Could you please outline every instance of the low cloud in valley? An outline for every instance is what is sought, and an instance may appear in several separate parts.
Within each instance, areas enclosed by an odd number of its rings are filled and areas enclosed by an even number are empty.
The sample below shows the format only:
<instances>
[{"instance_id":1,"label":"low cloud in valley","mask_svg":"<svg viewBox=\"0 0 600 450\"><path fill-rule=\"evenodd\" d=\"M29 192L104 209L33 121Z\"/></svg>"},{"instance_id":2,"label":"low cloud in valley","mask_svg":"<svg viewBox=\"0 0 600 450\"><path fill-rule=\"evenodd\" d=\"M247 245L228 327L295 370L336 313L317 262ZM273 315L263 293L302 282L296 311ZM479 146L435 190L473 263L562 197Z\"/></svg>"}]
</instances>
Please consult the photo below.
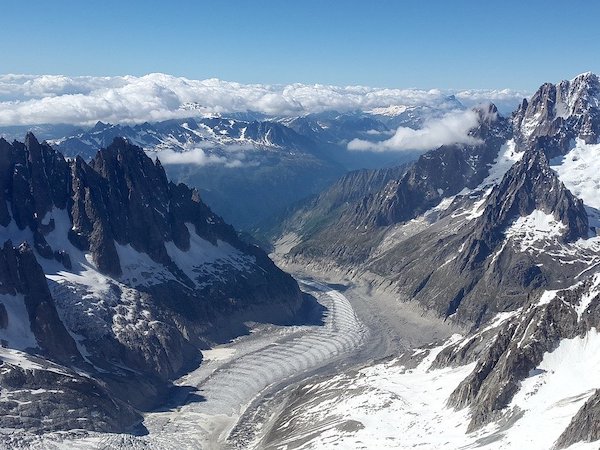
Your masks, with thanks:
<instances>
[{"instance_id":1,"label":"low cloud in valley","mask_svg":"<svg viewBox=\"0 0 600 450\"><path fill-rule=\"evenodd\" d=\"M478 124L478 114L472 110L457 112L449 113L438 119L427 121L421 129L415 129L404 127L399 127L391 138L381 141L371 141L355 139L348 143L348 150L381 152L392 151L430 150L439 146L459 143L464 144L475 144L479 141L468 133Z\"/></svg>"}]
</instances>

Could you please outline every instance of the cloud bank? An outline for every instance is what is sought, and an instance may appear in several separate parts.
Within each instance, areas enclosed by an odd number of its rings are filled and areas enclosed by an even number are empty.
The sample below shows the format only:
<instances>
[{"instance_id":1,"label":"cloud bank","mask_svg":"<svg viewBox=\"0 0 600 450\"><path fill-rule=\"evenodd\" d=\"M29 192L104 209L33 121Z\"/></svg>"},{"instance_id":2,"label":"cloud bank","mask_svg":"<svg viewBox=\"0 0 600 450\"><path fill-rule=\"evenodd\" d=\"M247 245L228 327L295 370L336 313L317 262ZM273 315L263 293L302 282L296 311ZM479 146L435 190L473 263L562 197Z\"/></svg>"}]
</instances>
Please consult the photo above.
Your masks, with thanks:
<instances>
[{"instance_id":1,"label":"cloud bank","mask_svg":"<svg viewBox=\"0 0 600 450\"><path fill-rule=\"evenodd\" d=\"M140 77L129 76L111 77L71 77L56 75L0 75L0 125L65 124L90 125L98 121L117 123L138 123L188 117L192 115L222 115L227 113L253 111L273 116L297 115L332 110L344 111L373 109L398 105L444 107L451 102L448 97L453 94L466 106L489 101L500 102L499 109L505 112L513 109L526 94L509 90L481 90L455 91L375 88L362 86L342 86L293 84L283 85L243 84L216 79L196 80L156 73Z\"/></svg>"},{"instance_id":2,"label":"cloud bank","mask_svg":"<svg viewBox=\"0 0 600 450\"><path fill-rule=\"evenodd\" d=\"M160 159L162 165L193 165L197 166L220 165L229 168L236 168L251 164L245 164L243 160L245 155L241 154L235 154L230 157L208 153L199 147L181 152L168 149L164 149L158 152L148 152L149 156Z\"/></svg>"},{"instance_id":3,"label":"cloud bank","mask_svg":"<svg viewBox=\"0 0 600 450\"><path fill-rule=\"evenodd\" d=\"M479 117L475 111L471 110L465 111L448 113L441 118L427 121L421 129L413 129L405 127L399 127L391 138L383 141L373 142L359 139L355 139L348 143L348 150L383 152L392 151L429 150L443 145L456 144L475 144L480 141L469 135L469 131L477 125Z\"/></svg>"}]
</instances>

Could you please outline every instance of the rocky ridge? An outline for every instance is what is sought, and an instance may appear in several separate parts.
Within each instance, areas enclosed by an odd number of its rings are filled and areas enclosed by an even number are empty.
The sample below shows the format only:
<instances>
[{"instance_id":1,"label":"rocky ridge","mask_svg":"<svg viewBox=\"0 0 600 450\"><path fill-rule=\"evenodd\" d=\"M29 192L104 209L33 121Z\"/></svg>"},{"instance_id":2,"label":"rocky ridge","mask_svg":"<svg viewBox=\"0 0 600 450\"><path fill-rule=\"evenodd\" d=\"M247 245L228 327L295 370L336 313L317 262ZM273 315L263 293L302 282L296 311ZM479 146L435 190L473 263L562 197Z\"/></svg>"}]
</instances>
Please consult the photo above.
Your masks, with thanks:
<instances>
[{"instance_id":1,"label":"rocky ridge","mask_svg":"<svg viewBox=\"0 0 600 450\"><path fill-rule=\"evenodd\" d=\"M98 122L94 127L49 141L52 146L70 158L82 157L86 162L93 158L98 150L109 146L115 138L121 137L145 149L148 155L154 159L160 156L170 179L197 188L215 211L237 227L249 228L285 208L290 204L316 193L345 172L343 166L315 141L276 121L254 120L215 117L199 118L190 118L134 125L114 124Z\"/></svg>"},{"instance_id":2,"label":"rocky ridge","mask_svg":"<svg viewBox=\"0 0 600 450\"><path fill-rule=\"evenodd\" d=\"M600 130L600 81L597 75L590 72L579 75L572 80L564 80L558 84L546 83L542 85L529 101L525 98L513 115L513 122L517 138L522 144L543 146L550 158L566 153L571 140L581 137L586 143L597 142Z\"/></svg>"},{"instance_id":3,"label":"rocky ridge","mask_svg":"<svg viewBox=\"0 0 600 450\"><path fill-rule=\"evenodd\" d=\"M490 424L512 424L521 417L519 398L536 394L527 390L547 379L542 368L547 357L567 343L593 339L600 324L596 273L600 246L588 214L590 209L565 186L558 159L570 152L576 140L592 146L598 143L600 104L600 84L596 75L587 73L556 85L545 83L530 100L524 100L503 132L497 135L497 145L489 147L474 175L459 164L449 164L455 169L454 186L445 185L444 167L452 160L468 162L455 156L469 149L451 146L438 148L422 156L403 176L356 201L344 211L349 216L301 238L283 259L323 270L330 270L397 295L400 300L417 300L424 306L472 330L468 335L441 351L431 368L477 363L474 371L458 385L447 401L450 408L469 408L469 432L475 432ZM593 419L598 415L597 393L593 390L582 393L577 402L579 410L554 445L562 449L577 442L599 439Z\"/></svg>"},{"instance_id":4,"label":"rocky ridge","mask_svg":"<svg viewBox=\"0 0 600 450\"><path fill-rule=\"evenodd\" d=\"M425 212L437 204L443 199L457 194L464 189L472 189L479 185L488 174L488 168L497 156L501 146L510 134L510 127L508 121L499 115L494 104L485 109L478 109L479 125L470 132L471 136L481 143L474 145L452 145L440 147L421 156L407 171L402 178L391 182L377 194L362 199L353 213L356 225L379 226L388 226L409 220Z\"/></svg>"},{"instance_id":5,"label":"rocky ridge","mask_svg":"<svg viewBox=\"0 0 600 450\"><path fill-rule=\"evenodd\" d=\"M528 216L537 210L553 215L556 220L564 225L564 230L561 230L560 237L561 242L572 242L582 238L587 238L590 232L588 218L582 201L573 196L550 168L544 154L535 148L524 154L521 160L512 166L498 185L485 200L483 212L476 222L471 240L466 244L467 252L465 258L472 263L485 261L503 240L506 229L518 218Z\"/></svg>"},{"instance_id":6,"label":"rocky ridge","mask_svg":"<svg viewBox=\"0 0 600 450\"><path fill-rule=\"evenodd\" d=\"M69 161L47 144L41 144L29 133L23 143L0 140L0 234L5 242L0 254L2 297L0 337L5 348L0 356L7 373L6 383L0 382L3 390L17 385L28 389L14 390L14 399L1 405L21 405L17 392L31 395L47 376L65 379L65 398L40 392L40 399L56 406L66 416L46 422L30 422L33 430L60 429L76 427L104 431L123 431L140 419L137 411L153 407L163 400L169 387L169 380L200 362L200 349L244 331L244 321L251 320L283 322L292 320L302 301L296 282L278 269L258 247L242 243L236 232L204 204L196 190L169 182L160 161L153 162L141 149L118 137L89 163L80 158ZM101 398L86 407L87 415L69 406L82 379L88 384L90 394ZM99 412L106 420L77 422L76 417L90 417ZM104 400L121 406L112 410L101 405ZM49 376L44 366L60 364ZM2 426L14 426L8 413ZM18 351L18 357L11 357L13 350Z\"/></svg>"}]
</instances>

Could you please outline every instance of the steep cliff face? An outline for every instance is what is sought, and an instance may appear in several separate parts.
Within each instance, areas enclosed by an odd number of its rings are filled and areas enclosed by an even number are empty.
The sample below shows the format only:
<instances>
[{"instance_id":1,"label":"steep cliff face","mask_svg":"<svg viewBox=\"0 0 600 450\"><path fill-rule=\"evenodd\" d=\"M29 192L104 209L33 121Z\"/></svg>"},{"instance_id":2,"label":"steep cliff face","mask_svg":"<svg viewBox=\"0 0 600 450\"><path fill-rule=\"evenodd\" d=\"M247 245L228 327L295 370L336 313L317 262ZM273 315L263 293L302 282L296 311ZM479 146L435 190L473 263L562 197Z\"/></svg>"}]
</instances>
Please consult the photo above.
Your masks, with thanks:
<instances>
[{"instance_id":1,"label":"steep cliff face","mask_svg":"<svg viewBox=\"0 0 600 450\"><path fill-rule=\"evenodd\" d=\"M0 235L5 243L0 255L0 270L2 297L0 337L7 348L27 352L62 364L62 372L72 375L74 366L101 382L103 395L143 409L155 405L166 392L168 380L200 361L200 348L243 331L246 320L283 322L292 320L301 303L300 291L292 278L278 269L260 249L242 242L235 231L205 205L195 190L169 182L159 161L153 162L141 149L118 137L88 164L80 158L70 161L29 133L24 144L0 141L0 179L2 200L0 204ZM119 410L128 425L138 417L129 406ZM118 420L107 419L101 429L110 430ZM68 427L77 422L67 420Z\"/></svg>"},{"instance_id":2,"label":"steep cliff face","mask_svg":"<svg viewBox=\"0 0 600 450\"><path fill-rule=\"evenodd\" d=\"M470 189L479 185L488 176L488 168L497 156L501 147L509 137L511 132L508 120L500 116L495 106L491 104L488 108L478 110L479 124L469 134L481 143L474 145L452 145L440 147L421 156L402 178L391 182L380 193L364 198L353 213L355 221L360 225L375 226L387 226L412 219L436 205L444 198L451 197L466 188Z\"/></svg>"},{"instance_id":3,"label":"steep cliff face","mask_svg":"<svg viewBox=\"0 0 600 450\"><path fill-rule=\"evenodd\" d=\"M192 224L198 235L214 243L219 239L235 246L243 245L237 240L235 231L209 210L201 201L197 193L183 185L170 184L158 159L155 164L142 151L136 150L123 139L118 138L106 149L98 153L88 166L80 157L73 163L72 206L73 227L69 239L82 250L90 250L95 262L101 271L118 276L123 274L114 244L130 245L135 251L145 253L153 260L168 267L173 263L165 247L166 242L172 241L180 251L187 251L190 247L190 234L185 224Z\"/></svg>"},{"instance_id":4,"label":"steep cliff face","mask_svg":"<svg viewBox=\"0 0 600 450\"><path fill-rule=\"evenodd\" d=\"M579 138L588 143L596 143L600 134L600 81L597 75L589 72L580 75L572 80L566 80L556 84L546 83L540 87L530 100L524 100L513 115L513 122L516 138L521 145L542 147L550 159L566 153L575 138Z\"/></svg>"}]
</instances>

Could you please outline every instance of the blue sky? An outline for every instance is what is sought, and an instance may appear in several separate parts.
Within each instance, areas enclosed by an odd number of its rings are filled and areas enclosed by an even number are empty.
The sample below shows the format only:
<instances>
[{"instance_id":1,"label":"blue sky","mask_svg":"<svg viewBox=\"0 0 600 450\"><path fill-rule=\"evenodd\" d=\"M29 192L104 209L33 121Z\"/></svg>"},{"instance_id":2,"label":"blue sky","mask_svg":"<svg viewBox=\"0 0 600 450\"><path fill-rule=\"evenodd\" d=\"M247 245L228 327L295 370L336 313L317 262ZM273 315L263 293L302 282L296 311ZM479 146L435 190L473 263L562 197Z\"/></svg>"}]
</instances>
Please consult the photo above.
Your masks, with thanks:
<instances>
[{"instance_id":1,"label":"blue sky","mask_svg":"<svg viewBox=\"0 0 600 450\"><path fill-rule=\"evenodd\" d=\"M138 75L160 72L197 79L214 77L246 83L321 83L341 85L356 84L387 87L448 88L512 88L532 91L544 81L558 81L588 70L600 72L600 2L519 1L340 1L323 0L287 1L132 1L3 0L1 7L0 48L0 73L88 75Z\"/></svg>"}]
</instances>

